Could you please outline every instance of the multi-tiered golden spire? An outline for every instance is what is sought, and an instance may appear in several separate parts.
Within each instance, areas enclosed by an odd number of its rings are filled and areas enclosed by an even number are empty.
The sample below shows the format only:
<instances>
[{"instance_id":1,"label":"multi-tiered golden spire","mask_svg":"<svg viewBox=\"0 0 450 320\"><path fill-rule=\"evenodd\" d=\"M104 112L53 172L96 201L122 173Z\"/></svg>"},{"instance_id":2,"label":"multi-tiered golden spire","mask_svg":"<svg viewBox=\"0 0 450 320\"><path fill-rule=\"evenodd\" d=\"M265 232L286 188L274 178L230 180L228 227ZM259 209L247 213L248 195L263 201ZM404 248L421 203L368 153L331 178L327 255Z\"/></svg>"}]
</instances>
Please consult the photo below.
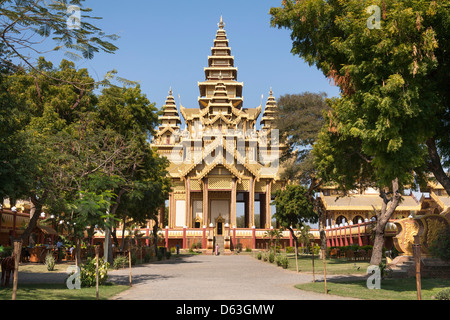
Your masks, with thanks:
<instances>
[{"instance_id":1,"label":"multi-tiered golden spire","mask_svg":"<svg viewBox=\"0 0 450 320\"><path fill-rule=\"evenodd\" d=\"M271 87L269 94L268 100L267 100L264 112L262 117L261 122L262 129L268 129L266 130L273 128L275 123L275 115L277 111L277 103L273 94L272 88Z\"/></svg>"},{"instance_id":2,"label":"multi-tiered golden spire","mask_svg":"<svg viewBox=\"0 0 450 320\"><path fill-rule=\"evenodd\" d=\"M204 68L205 74L205 82L198 82L200 93L199 102L200 108L205 108L213 96L216 87L219 81L225 85L227 92L232 104L235 108L241 108L243 102L242 93L243 83L237 82L237 69L234 65L234 56L231 55L231 50L225 29L224 30L225 24L221 16L218 28L214 41L214 45L211 49L211 54L208 58L208 67Z\"/></svg>"},{"instance_id":3,"label":"multi-tiered golden spire","mask_svg":"<svg viewBox=\"0 0 450 320\"><path fill-rule=\"evenodd\" d=\"M173 144L174 142L172 137L174 132L178 130L181 123L181 121L175 101L173 95L172 88L170 88L168 97L166 99L165 105L162 107L163 115L159 116L160 126L156 136L156 139L162 144Z\"/></svg>"}]
</instances>

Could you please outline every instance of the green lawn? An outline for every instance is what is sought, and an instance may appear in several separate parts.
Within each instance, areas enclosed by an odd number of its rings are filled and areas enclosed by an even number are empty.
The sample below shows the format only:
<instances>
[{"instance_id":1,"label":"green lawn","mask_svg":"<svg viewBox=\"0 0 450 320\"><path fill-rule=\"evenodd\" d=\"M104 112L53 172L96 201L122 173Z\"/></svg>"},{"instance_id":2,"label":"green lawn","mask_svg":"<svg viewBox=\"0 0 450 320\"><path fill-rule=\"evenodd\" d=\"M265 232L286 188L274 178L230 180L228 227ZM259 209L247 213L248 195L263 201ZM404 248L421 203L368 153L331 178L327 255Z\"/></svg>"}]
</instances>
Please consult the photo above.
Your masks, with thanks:
<instances>
[{"instance_id":1,"label":"green lawn","mask_svg":"<svg viewBox=\"0 0 450 320\"><path fill-rule=\"evenodd\" d=\"M345 259L326 259L326 270L327 274L340 274L344 275L353 274L367 274L367 269L369 265L370 265L368 261L348 261ZM312 262L313 260L311 255L301 255L298 259L299 268L299 272L303 272L312 273L313 269ZM314 272L323 274L323 260L316 256L314 259ZM296 262L294 254L288 254L289 261L289 265L288 270L296 270Z\"/></svg>"},{"instance_id":2,"label":"green lawn","mask_svg":"<svg viewBox=\"0 0 450 320\"><path fill-rule=\"evenodd\" d=\"M328 294L361 299L376 300L417 300L416 278L400 279L396 279L386 278L381 281L381 289L368 289L366 280L327 280L327 288ZM345 276L352 275L367 275L368 261L348 261L345 259L326 259L326 269L327 275L341 275ZM450 279L437 279L421 278L422 300L431 300L440 291L446 288L450 288ZM312 273L312 255L300 255L298 258L299 272L306 273ZM295 285L295 287L302 290L324 293L325 290L323 281L318 282ZM323 260L315 256L314 263L314 271L317 276L323 276ZM294 254L288 254L289 262L289 270L296 271L296 263ZM268 261L263 263L269 263Z\"/></svg>"},{"instance_id":3,"label":"green lawn","mask_svg":"<svg viewBox=\"0 0 450 320\"><path fill-rule=\"evenodd\" d=\"M327 290L329 294L346 297L350 297L369 300L417 300L416 282L416 278L409 278L405 279L385 279L381 281L380 289L368 289L367 286L366 281L343 281L335 282L327 281ZM432 300L434 295L446 288L450 288L450 279L430 279L422 278L421 282L422 300ZM302 290L324 293L324 282L316 282L314 283L309 283L296 285L295 287Z\"/></svg>"},{"instance_id":4,"label":"green lawn","mask_svg":"<svg viewBox=\"0 0 450 320\"><path fill-rule=\"evenodd\" d=\"M17 300L96 300L96 287L76 289L72 290L68 289L65 283L59 284L20 284L20 276L16 297ZM32 263L27 263L19 265L19 271L25 273L65 273L70 265L74 265L73 262L67 263L57 263L53 271L48 271L46 266L44 264ZM129 286L121 285L107 284L99 287L99 299L106 300L123 291L129 289ZM12 296L12 281L10 281L10 287L6 288L0 287L0 300L11 300Z\"/></svg>"},{"instance_id":5,"label":"green lawn","mask_svg":"<svg viewBox=\"0 0 450 320\"><path fill-rule=\"evenodd\" d=\"M96 287L69 290L65 284L25 284L21 285L19 284L16 295L16 300L96 300ZM123 285L104 285L99 287L99 300L106 300L123 291L129 289L129 286ZM11 286L8 288L0 288L0 300L11 300L12 296L12 289Z\"/></svg>"},{"instance_id":6,"label":"green lawn","mask_svg":"<svg viewBox=\"0 0 450 320\"><path fill-rule=\"evenodd\" d=\"M49 273L66 272L68 267L72 265L75 265L75 262L65 262L61 263L56 263L53 271L48 271L46 265L42 263L28 263L20 264L19 266L19 270L20 272L31 273Z\"/></svg>"}]
</instances>

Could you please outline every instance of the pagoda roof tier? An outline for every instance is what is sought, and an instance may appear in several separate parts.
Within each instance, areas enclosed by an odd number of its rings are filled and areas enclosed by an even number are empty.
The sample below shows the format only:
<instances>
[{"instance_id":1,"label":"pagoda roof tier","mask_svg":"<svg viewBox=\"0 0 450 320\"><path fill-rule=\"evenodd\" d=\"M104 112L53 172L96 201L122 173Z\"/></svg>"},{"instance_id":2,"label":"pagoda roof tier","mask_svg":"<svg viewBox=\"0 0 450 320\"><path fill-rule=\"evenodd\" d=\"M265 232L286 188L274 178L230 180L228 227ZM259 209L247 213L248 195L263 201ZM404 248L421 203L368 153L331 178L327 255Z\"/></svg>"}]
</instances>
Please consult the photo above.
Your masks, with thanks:
<instances>
[{"instance_id":1,"label":"pagoda roof tier","mask_svg":"<svg viewBox=\"0 0 450 320\"><path fill-rule=\"evenodd\" d=\"M266 127L266 122L274 122L275 120L274 114L277 112L277 104L275 99L273 95L272 89L270 89L268 100L267 100L264 112L261 120L260 123L263 127Z\"/></svg>"},{"instance_id":2,"label":"pagoda roof tier","mask_svg":"<svg viewBox=\"0 0 450 320\"><path fill-rule=\"evenodd\" d=\"M228 97L229 102L230 106L240 109L241 108L243 103L243 99L242 97L238 97L232 98ZM198 100L200 108L203 108L201 109L208 107L211 103L215 104L214 103L213 101L212 103L213 97L208 98L204 97L199 97Z\"/></svg>"},{"instance_id":3,"label":"pagoda roof tier","mask_svg":"<svg viewBox=\"0 0 450 320\"><path fill-rule=\"evenodd\" d=\"M242 94L243 86L243 82L238 82L234 80L228 80L224 79L220 80L218 76L217 79L211 79L211 78L203 82L198 82L198 86L200 91L200 96L204 98L207 94L207 87L216 87L218 83L223 82L226 87L230 86L235 87L236 87L236 96L241 98Z\"/></svg>"},{"instance_id":4,"label":"pagoda roof tier","mask_svg":"<svg viewBox=\"0 0 450 320\"><path fill-rule=\"evenodd\" d=\"M222 57L227 56L231 56L231 47L211 47L211 50L212 56ZM219 55L213 54L217 51L227 51L227 53L226 55L222 55L222 54Z\"/></svg>"},{"instance_id":5,"label":"pagoda roof tier","mask_svg":"<svg viewBox=\"0 0 450 320\"><path fill-rule=\"evenodd\" d=\"M208 61L211 60L216 59L221 60L226 59L235 61L234 60L234 56L226 55L211 55L209 56L208 57Z\"/></svg>"},{"instance_id":6,"label":"pagoda roof tier","mask_svg":"<svg viewBox=\"0 0 450 320\"><path fill-rule=\"evenodd\" d=\"M231 71L232 73L231 80L235 80L237 78L237 74L238 68L236 67L216 66L214 67L205 67L204 69L205 75L205 79L219 79L219 77L227 78L231 78L229 76L221 75L217 75L217 76L208 74L215 71L215 72L220 71L218 72L227 71Z\"/></svg>"},{"instance_id":7,"label":"pagoda roof tier","mask_svg":"<svg viewBox=\"0 0 450 320\"><path fill-rule=\"evenodd\" d=\"M173 116L167 115L162 115L164 116L159 116L158 119L161 120L177 120L181 121L180 117L178 116L180 115L171 115Z\"/></svg>"}]
</instances>

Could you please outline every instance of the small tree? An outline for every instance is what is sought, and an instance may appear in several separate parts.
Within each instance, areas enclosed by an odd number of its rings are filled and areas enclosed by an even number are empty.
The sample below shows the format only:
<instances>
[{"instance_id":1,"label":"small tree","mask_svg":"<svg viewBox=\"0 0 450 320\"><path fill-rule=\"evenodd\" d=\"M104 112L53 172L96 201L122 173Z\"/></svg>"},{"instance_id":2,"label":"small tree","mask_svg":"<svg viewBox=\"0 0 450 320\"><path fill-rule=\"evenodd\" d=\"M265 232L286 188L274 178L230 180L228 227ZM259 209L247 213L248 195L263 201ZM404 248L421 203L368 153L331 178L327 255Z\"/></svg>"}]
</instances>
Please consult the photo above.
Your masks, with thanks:
<instances>
[{"instance_id":1,"label":"small tree","mask_svg":"<svg viewBox=\"0 0 450 320\"><path fill-rule=\"evenodd\" d=\"M317 223L318 217L313 206L309 200L308 193L308 189L300 185L287 185L285 189L277 192L276 191L274 203L276 207L276 212L274 216L281 226L289 230L295 242L295 252L297 268L298 273L298 262L297 258L298 254L298 238L293 228L297 228L307 223Z\"/></svg>"},{"instance_id":2,"label":"small tree","mask_svg":"<svg viewBox=\"0 0 450 320\"><path fill-rule=\"evenodd\" d=\"M298 239L300 243L305 244L303 245L307 248L311 241L312 237L311 233L310 232L311 227L307 225L304 225L300 227L300 232L298 232Z\"/></svg>"},{"instance_id":3,"label":"small tree","mask_svg":"<svg viewBox=\"0 0 450 320\"><path fill-rule=\"evenodd\" d=\"M437 234L436 238L431 243L429 246L429 250L432 256L441 259L445 261L450 261L450 226L446 226L446 227L441 229Z\"/></svg>"},{"instance_id":4,"label":"small tree","mask_svg":"<svg viewBox=\"0 0 450 320\"><path fill-rule=\"evenodd\" d=\"M264 237L268 239L269 246L269 250L273 250L271 249L273 248L275 252L279 244L279 241L282 236L282 234L280 230L272 229L274 230L268 230L264 235Z\"/></svg>"}]
</instances>

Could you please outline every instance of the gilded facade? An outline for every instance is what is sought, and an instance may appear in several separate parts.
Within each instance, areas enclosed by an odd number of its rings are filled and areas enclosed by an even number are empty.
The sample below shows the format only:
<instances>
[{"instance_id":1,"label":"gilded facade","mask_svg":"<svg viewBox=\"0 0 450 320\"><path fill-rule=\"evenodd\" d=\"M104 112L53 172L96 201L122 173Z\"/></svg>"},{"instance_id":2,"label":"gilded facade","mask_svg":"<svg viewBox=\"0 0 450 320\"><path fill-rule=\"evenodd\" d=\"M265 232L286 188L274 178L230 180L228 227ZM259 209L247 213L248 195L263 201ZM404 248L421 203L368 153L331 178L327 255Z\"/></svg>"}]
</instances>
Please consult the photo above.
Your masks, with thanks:
<instances>
[{"instance_id":1,"label":"gilded facade","mask_svg":"<svg viewBox=\"0 0 450 320\"><path fill-rule=\"evenodd\" d=\"M270 204L274 192L282 187L278 160L282 147L279 143L277 133L273 126L277 105L271 89L265 107L245 108L243 94L243 83L237 81L237 71L225 29L225 25L221 17L211 51L207 59L208 63L204 70L206 79L198 83L199 90L198 107L193 108L177 107L171 88L162 111L159 129L153 140L152 145L159 153L170 160L168 171L172 180L173 188L168 200L169 205L168 228L201 228L214 226L217 234L222 234L224 227L233 228L270 228L271 220L271 211ZM236 208L238 203L242 203L245 211L242 221L237 218ZM259 212L255 212L255 202L259 202ZM257 121L261 115L260 130L257 129ZM184 128L180 127L184 121Z\"/></svg>"}]
</instances>

